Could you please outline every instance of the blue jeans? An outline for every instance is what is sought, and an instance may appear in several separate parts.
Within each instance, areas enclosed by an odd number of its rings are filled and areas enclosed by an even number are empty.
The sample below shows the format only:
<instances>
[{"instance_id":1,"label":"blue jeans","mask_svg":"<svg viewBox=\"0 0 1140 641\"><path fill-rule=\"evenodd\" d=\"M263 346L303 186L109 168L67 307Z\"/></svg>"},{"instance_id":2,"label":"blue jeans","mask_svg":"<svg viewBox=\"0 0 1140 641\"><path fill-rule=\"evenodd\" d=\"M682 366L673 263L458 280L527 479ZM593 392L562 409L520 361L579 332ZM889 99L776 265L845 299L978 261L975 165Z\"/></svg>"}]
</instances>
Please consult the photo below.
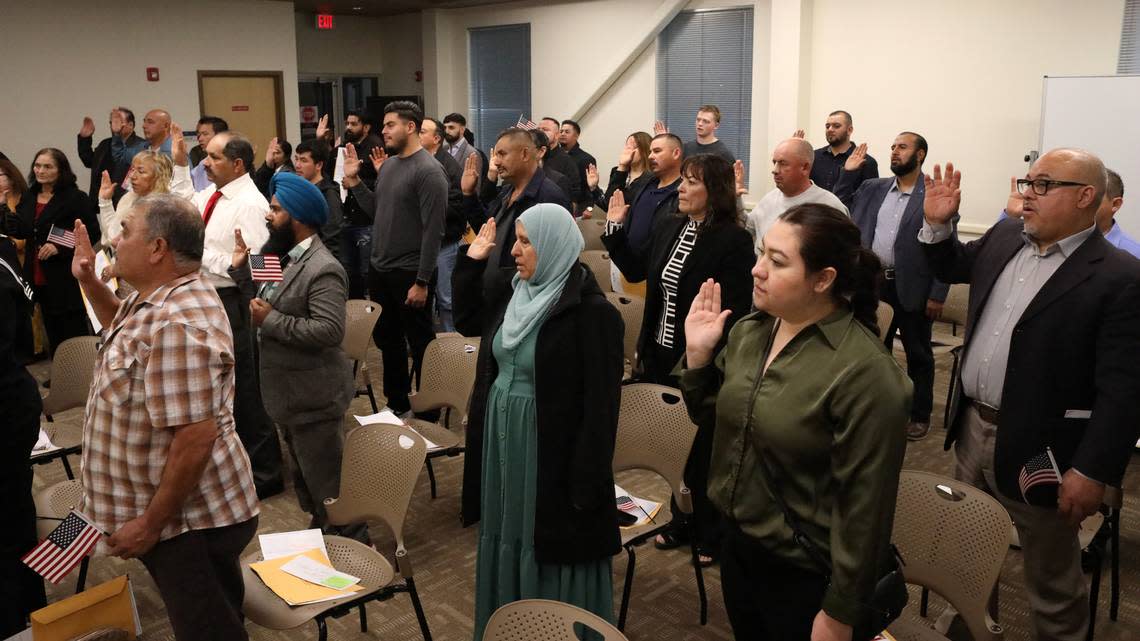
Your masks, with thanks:
<instances>
[{"instance_id":1,"label":"blue jeans","mask_svg":"<svg viewBox=\"0 0 1140 641\"><path fill-rule=\"evenodd\" d=\"M340 238L341 247L340 260L347 274L349 282L348 295L350 299L364 299L367 291L369 268L372 240L372 226L345 226L342 230Z\"/></svg>"},{"instance_id":2,"label":"blue jeans","mask_svg":"<svg viewBox=\"0 0 1140 641\"><path fill-rule=\"evenodd\" d=\"M459 241L458 240L441 245L437 260L436 306L441 330L445 332L454 332L455 328L452 313L452 273L456 265Z\"/></svg>"}]
</instances>

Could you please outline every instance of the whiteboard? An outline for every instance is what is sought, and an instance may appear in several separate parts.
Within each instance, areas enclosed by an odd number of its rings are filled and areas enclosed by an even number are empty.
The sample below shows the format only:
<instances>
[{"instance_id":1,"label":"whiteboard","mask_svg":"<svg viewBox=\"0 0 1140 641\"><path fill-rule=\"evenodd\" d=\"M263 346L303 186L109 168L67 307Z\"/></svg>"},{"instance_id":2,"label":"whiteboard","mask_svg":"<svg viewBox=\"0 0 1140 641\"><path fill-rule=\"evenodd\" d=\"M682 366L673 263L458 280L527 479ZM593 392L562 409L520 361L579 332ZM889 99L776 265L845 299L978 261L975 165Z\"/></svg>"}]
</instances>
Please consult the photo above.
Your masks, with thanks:
<instances>
[{"instance_id":1,"label":"whiteboard","mask_svg":"<svg viewBox=\"0 0 1140 641\"><path fill-rule=\"evenodd\" d=\"M1095 153L1107 166L1120 174L1124 184L1124 204L1116 216L1117 223L1133 238L1140 238L1140 124L1136 121L1140 115L1140 75L1117 76L1044 77L1042 113L1040 127L1040 153L1059 147L1076 147Z\"/></svg>"}]
</instances>

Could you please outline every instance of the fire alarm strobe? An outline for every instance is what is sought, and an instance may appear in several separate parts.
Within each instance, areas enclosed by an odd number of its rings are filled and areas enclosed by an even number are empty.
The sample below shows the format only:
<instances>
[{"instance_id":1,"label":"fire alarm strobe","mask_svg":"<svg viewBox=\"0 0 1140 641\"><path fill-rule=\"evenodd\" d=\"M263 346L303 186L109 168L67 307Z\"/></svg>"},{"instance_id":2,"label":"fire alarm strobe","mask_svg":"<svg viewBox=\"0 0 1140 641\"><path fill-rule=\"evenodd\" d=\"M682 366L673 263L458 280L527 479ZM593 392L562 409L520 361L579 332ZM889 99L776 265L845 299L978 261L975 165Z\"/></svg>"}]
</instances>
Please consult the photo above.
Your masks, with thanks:
<instances>
[{"instance_id":1,"label":"fire alarm strobe","mask_svg":"<svg viewBox=\"0 0 1140 641\"><path fill-rule=\"evenodd\" d=\"M147 67L146 72L147 80L151 82L156 82L160 80L159 69L156 67Z\"/></svg>"}]
</instances>

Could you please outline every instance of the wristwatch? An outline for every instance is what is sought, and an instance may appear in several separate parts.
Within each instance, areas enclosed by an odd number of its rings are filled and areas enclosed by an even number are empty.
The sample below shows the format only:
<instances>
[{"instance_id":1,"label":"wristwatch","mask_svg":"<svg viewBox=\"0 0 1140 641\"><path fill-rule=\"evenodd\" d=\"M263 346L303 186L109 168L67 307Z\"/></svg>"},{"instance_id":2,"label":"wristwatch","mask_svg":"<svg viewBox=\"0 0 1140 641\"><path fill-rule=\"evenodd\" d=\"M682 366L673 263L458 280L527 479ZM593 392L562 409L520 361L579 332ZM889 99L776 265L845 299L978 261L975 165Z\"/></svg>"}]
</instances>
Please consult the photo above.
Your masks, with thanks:
<instances>
[{"instance_id":1,"label":"wristwatch","mask_svg":"<svg viewBox=\"0 0 1140 641\"><path fill-rule=\"evenodd\" d=\"M421 278L416 278L414 283L418 286L427 288L430 282Z\"/></svg>"}]
</instances>

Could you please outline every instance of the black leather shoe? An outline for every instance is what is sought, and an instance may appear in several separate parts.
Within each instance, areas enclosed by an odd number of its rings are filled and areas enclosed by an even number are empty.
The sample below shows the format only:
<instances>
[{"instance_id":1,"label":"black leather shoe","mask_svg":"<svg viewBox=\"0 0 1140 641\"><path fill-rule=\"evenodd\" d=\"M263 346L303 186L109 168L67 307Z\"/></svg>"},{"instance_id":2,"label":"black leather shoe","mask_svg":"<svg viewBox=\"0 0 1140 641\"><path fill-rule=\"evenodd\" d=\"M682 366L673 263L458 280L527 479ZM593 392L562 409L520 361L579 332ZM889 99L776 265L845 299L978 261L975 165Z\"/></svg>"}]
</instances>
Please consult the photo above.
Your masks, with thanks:
<instances>
[{"instance_id":1,"label":"black leather shoe","mask_svg":"<svg viewBox=\"0 0 1140 641\"><path fill-rule=\"evenodd\" d=\"M284 485L283 481L276 481L278 482L267 483L256 487L256 494L260 502L284 492Z\"/></svg>"}]
</instances>

